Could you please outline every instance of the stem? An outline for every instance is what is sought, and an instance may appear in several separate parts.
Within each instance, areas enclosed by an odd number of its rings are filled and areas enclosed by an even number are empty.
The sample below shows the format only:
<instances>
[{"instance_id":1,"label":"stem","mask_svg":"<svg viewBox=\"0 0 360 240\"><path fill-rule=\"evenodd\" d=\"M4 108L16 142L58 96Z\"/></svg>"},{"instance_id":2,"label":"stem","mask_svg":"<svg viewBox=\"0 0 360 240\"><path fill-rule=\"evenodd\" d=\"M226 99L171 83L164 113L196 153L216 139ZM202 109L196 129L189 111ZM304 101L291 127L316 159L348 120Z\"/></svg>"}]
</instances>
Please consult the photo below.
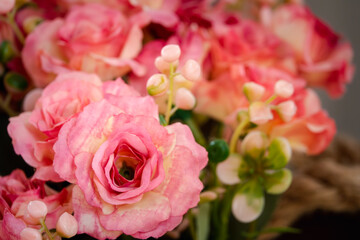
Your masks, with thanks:
<instances>
[{"instance_id":1,"label":"stem","mask_svg":"<svg viewBox=\"0 0 360 240\"><path fill-rule=\"evenodd\" d=\"M48 236L50 240L54 240L53 237L53 236L47 227L45 223L45 220L43 219L40 220L41 225L45 232Z\"/></svg>"},{"instance_id":2,"label":"stem","mask_svg":"<svg viewBox=\"0 0 360 240\"><path fill-rule=\"evenodd\" d=\"M169 93L167 105L167 108L165 116L166 125L168 125L170 120L171 115L172 103L174 92L174 79L173 79L175 74L174 73L174 65L172 64L170 64L169 82Z\"/></svg>"},{"instance_id":3,"label":"stem","mask_svg":"<svg viewBox=\"0 0 360 240\"><path fill-rule=\"evenodd\" d=\"M278 95L273 94L275 95L273 95L270 97L268 97L270 98L266 100L265 103L266 104L268 105L269 104L278 97L276 96Z\"/></svg>"},{"instance_id":4,"label":"stem","mask_svg":"<svg viewBox=\"0 0 360 240\"><path fill-rule=\"evenodd\" d=\"M19 41L20 41L23 46L25 42L25 38L15 21L15 16L16 10L14 7L12 11L8 13L7 17L7 21L9 25L10 25Z\"/></svg>"},{"instance_id":5,"label":"stem","mask_svg":"<svg viewBox=\"0 0 360 240\"><path fill-rule=\"evenodd\" d=\"M241 134L243 130L249 122L249 119L247 118L240 122L240 123L235 130L232 136L230 143L230 153L235 153L236 151L236 146L238 139Z\"/></svg>"},{"instance_id":6,"label":"stem","mask_svg":"<svg viewBox=\"0 0 360 240\"><path fill-rule=\"evenodd\" d=\"M234 193L234 189L232 188L228 188L225 194L223 201L221 205L222 206L221 208L220 219L221 217L220 223L221 227L220 225L219 231L217 236L217 240L227 240L228 238L228 231L229 219L231 211L231 204L233 197Z\"/></svg>"},{"instance_id":7,"label":"stem","mask_svg":"<svg viewBox=\"0 0 360 240\"><path fill-rule=\"evenodd\" d=\"M184 123L188 125L192 132L196 141L201 145L204 146L206 146L207 142L203 134L198 125L194 120L193 118L186 118L184 121Z\"/></svg>"},{"instance_id":8,"label":"stem","mask_svg":"<svg viewBox=\"0 0 360 240\"><path fill-rule=\"evenodd\" d=\"M253 236L256 230L256 226L257 222L255 219L254 221L250 223L249 230L248 229L249 238L248 236L247 240L253 240L254 238Z\"/></svg>"},{"instance_id":9,"label":"stem","mask_svg":"<svg viewBox=\"0 0 360 240\"><path fill-rule=\"evenodd\" d=\"M178 107L176 107L172 108L172 110L170 112L170 118L178 109Z\"/></svg>"},{"instance_id":10,"label":"stem","mask_svg":"<svg viewBox=\"0 0 360 240\"><path fill-rule=\"evenodd\" d=\"M0 97L0 108L4 110L10 117L16 116L18 114L13 110L9 107L9 106L11 99L11 94L7 94L6 98L5 99L4 101L2 97Z\"/></svg>"},{"instance_id":11,"label":"stem","mask_svg":"<svg viewBox=\"0 0 360 240\"><path fill-rule=\"evenodd\" d=\"M194 219L193 215L191 211L189 211L188 216L187 215L189 222L189 226L191 235L193 240L197 240L197 237L194 224Z\"/></svg>"}]
</instances>

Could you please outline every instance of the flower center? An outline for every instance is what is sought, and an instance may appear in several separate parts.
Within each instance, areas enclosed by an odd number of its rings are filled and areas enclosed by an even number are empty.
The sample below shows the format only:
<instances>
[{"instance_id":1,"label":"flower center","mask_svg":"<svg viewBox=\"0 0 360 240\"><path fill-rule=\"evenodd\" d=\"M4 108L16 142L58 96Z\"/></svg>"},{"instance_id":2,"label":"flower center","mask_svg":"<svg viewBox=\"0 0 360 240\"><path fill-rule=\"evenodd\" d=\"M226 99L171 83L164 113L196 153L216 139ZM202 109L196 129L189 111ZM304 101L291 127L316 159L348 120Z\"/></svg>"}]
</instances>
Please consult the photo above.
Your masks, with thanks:
<instances>
[{"instance_id":1,"label":"flower center","mask_svg":"<svg viewBox=\"0 0 360 240\"><path fill-rule=\"evenodd\" d=\"M135 173L135 169L130 166L127 165L125 160L122 164L121 168L119 170L119 174L128 180L132 180L134 177Z\"/></svg>"},{"instance_id":2,"label":"flower center","mask_svg":"<svg viewBox=\"0 0 360 240\"><path fill-rule=\"evenodd\" d=\"M124 179L119 181L121 182L119 183L124 184L123 180L131 181L135 179L136 174L136 170L141 164L140 156L130 147L125 145L121 145L118 149L115 159L114 164L118 173Z\"/></svg>"}]
</instances>

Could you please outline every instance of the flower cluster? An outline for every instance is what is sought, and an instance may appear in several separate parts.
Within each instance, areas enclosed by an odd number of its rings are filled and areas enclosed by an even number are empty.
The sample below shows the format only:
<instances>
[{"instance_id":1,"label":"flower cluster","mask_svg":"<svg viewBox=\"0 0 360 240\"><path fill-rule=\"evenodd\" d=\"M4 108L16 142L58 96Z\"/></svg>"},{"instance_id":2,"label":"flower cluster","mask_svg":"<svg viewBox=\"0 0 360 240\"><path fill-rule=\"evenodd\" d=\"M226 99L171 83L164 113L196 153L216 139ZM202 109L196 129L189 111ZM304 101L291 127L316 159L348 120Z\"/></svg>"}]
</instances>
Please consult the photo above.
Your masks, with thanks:
<instances>
[{"instance_id":1,"label":"flower cluster","mask_svg":"<svg viewBox=\"0 0 360 240\"><path fill-rule=\"evenodd\" d=\"M331 97L340 97L353 76L352 47L309 10L301 1L225 0L216 1L204 0L108 0L4 0L0 6L0 75L4 83L0 98L0 107L11 117L7 128L15 151L35 170L30 179L20 170L14 170L10 175L0 178L0 234L5 240L48 239L68 238L83 233L99 239L116 239L123 234L142 239L162 236L180 226L172 235L189 226L194 238L205 240L209 234L216 239L226 239L228 222L231 212L239 222L252 222L260 217L265 205L265 194L281 194L291 185L292 173L287 167L293 150L312 155L321 153L328 146L336 132L335 123L322 108L314 87L325 89ZM49 187L51 182L65 187L57 191Z\"/></svg>"}]
</instances>

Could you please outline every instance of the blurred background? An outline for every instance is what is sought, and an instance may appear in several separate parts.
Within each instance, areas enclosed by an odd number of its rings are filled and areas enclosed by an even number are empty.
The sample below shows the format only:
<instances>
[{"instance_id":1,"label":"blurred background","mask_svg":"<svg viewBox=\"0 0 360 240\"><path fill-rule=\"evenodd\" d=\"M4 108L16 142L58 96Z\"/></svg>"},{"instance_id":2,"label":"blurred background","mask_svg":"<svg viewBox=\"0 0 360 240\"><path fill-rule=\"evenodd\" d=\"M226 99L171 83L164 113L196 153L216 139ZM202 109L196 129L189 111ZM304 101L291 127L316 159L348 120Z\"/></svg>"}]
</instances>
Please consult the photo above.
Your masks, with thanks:
<instances>
[{"instance_id":1,"label":"blurred background","mask_svg":"<svg viewBox=\"0 0 360 240\"><path fill-rule=\"evenodd\" d=\"M335 31L343 36L351 42L354 50L354 55L355 75L352 83L347 86L347 91L341 99L330 99L325 92L319 91L323 104L323 106L335 120L338 128L338 133L344 133L354 137L360 141L360 84L359 73L360 65L359 61L360 57L360 27L359 29L360 17L359 11L360 5L360 1L350 0L306 0L306 3L316 15L330 25Z\"/></svg>"}]
</instances>

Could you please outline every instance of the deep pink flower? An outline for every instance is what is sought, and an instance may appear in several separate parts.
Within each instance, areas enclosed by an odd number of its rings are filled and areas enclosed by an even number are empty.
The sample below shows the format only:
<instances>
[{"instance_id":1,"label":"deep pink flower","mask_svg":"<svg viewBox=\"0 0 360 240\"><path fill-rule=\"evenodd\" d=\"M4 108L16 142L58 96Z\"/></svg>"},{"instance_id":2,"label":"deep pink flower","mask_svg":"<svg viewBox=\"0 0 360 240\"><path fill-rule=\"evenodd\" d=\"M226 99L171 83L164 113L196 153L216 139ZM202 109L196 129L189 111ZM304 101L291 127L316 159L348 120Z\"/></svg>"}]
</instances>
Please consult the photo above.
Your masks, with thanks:
<instances>
[{"instance_id":1,"label":"deep pink flower","mask_svg":"<svg viewBox=\"0 0 360 240\"><path fill-rule=\"evenodd\" d=\"M207 155L206 150L196 143L188 127L179 123L164 127L159 124L157 106L150 97L113 97L110 101L106 100L88 105L78 116L65 124L60 131L58 140L54 146L55 154L54 163L55 169L62 178L77 185L73 191L73 201L76 217L79 223L79 232L88 234L99 239L114 239L122 233L138 238L159 237L171 230L180 223L184 214L191 208L197 205L203 185L199 179L199 172L207 164Z\"/></svg>"},{"instance_id":2,"label":"deep pink flower","mask_svg":"<svg viewBox=\"0 0 360 240\"><path fill-rule=\"evenodd\" d=\"M47 205L48 211L45 222L49 228L54 228L59 217L62 213L67 212L72 213L72 205L70 201L71 197L71 191L64 189L59 193L56 192L48 187L41 181L31 181L27 179L24 173L20 170L14 170L11 174L0 178L0 231L3 240L20 240L20 231L29 225L39 228L41 226L35 226L33 222L28 222L27 213L27 206L30 201L37 200L41 200Z\"/></svg>"},{"instance_id":3,"label":"deep pink flower","mask_svg":"<svg viewBox=\"0 0 360 240\"><path fill-rule=\"evenodd\" d=\"M26 69L37 87L44 87L55 79L56 74L67 72L71 70L76 70L98 74L102 80L110 80L127 73L131 69L136 73L141 75L143 71L142 67L133 60L137 55L141 48L142 44L142 36L141 25L136 18L128 19L120 12L99 4L89 4L82 6L74 6L64 19L59 18L51 21L46 21L39 26L27 38L22 54L22 58Z\"/></svg>"}]
</instances>

